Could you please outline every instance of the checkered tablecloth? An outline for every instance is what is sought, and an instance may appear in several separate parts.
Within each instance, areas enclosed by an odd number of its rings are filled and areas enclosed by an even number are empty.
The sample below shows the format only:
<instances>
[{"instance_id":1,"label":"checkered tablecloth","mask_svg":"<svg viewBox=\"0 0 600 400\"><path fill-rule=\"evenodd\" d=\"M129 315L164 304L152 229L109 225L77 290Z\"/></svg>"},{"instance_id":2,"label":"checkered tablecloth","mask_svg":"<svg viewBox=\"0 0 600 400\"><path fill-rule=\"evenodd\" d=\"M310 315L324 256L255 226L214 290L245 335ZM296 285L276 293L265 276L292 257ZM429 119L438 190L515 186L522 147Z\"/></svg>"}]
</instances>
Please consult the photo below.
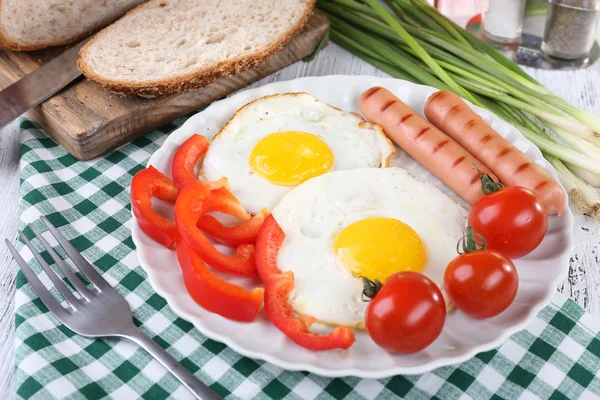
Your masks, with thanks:
<instances>
[{"instance_id":1,"label":"checkered tablecloth","mask_svg":"<svg viewBox=\"0 0 600 400\"><path fill-rule=\"evenodd\" d=\"M567 399L600 397L600 324L573 302L558 294L526 330L514 335L500 348L484 353L457 367L445 367L420 376L400 376L379 380L363 380L355 378L331 379L303 372L287 372L264 362L242 357L222 344L206 338L187 322L177 317L162 298L155 294L138 262L130 233L131 218L129 188L132 176L144 166L148 159L180 121L153 132L101 158L81 163L68 154L29 120L21 123L21 229L44 214L84 255L130 303L136 324L203 381L225 398L294 399L349 399L402 397L425 399L551 398ZM74 334L54 320L20 272L17 279L16 312L16 385L18 398L39 399L60 398L77 399L192 398L185 388L146 353L131 343L114 339L92 340ZM31 261L31 254L19 244L23 257ZM33 233L26 228L25 233L31 238Z\"/></svg>"}]
</instances>

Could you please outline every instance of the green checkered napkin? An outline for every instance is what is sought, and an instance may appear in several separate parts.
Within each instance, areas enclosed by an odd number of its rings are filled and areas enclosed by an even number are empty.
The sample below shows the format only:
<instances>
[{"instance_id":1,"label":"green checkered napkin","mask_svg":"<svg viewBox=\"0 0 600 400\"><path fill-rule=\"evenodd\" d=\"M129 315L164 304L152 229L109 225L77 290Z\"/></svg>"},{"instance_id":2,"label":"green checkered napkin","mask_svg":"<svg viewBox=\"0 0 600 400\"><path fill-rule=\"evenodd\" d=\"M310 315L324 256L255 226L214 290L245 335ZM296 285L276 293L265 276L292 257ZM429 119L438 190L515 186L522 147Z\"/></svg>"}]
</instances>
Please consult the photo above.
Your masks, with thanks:
<instances>
[{"instance_id":1,"label":"green checkered napkin","mask_svg":"<svg viewBox=\"0 0 600 400\"><path fill-rule=\"evenodd\" d=\"M379 380L363 380L356 378L330 379L303 372L288 372L264 362L242 357L222 344L207 338L173 313L164 299L154 293L138 262L130 234L131 218L128 189L133 175L145 165L148 159L180 121L153 132L101 158L88 162L80 162L66 152L31 122L22 121L21 173L21 227L45 215L130 303L136 324L215 391L227 398L324 399L392 397L452 399L525 398L600 398L600 325L572 301L558 294L526 330L515 335L498 349L483 353L457 367L445 367L420 376L400 376ZM17 280L16 311L16 385L18 398L129 399L141 397L150 399L191 398L190 394L150 356L134 345L122 340L92 340L74 334L54 319L19 272ZM33 257L21 246L21 253L29 262Z\"/></svg>"}]
</instances>

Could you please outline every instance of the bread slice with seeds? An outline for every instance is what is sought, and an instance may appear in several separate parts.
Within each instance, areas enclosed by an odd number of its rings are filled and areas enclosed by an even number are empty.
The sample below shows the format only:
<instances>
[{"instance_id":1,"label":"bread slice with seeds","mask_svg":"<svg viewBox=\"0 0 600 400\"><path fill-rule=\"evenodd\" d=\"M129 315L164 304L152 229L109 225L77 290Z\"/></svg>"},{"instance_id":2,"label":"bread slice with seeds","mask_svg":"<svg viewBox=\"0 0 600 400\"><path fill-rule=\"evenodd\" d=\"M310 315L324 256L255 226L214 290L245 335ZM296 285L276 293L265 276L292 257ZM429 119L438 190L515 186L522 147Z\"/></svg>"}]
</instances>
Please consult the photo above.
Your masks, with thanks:
<instances>
[{"instance_id":1,"label":"bread slice with seeds","mask_svg":"<svg viewBox=\"0 0 600 400\"><path fill-rule=\"evenodd\" d=\"M242 72L264 61L287 42L303 25L314 7L315 0L203 0L151 0L131 11L117 22L102 31L82 49L78 65L86 77L116 92L152 98L205 86L221 76L230 75Z\"/></svg>"}]
</instances>

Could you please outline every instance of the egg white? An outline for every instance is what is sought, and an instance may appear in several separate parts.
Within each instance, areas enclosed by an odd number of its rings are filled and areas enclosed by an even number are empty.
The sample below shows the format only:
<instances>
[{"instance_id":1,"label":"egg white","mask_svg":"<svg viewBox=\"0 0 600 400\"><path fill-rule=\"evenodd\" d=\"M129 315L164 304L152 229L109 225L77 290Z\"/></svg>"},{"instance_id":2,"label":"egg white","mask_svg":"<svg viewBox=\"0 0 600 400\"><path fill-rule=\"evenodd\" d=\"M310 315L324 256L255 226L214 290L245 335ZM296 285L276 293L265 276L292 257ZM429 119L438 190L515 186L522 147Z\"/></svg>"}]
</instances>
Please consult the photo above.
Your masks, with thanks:
<instances>
[{"instance_id":1,"label":"egg white","mask_svg":"<svg viewBox=\"0 0 600 400\"><path fill-rule=\"evenodd\" d=\"M412 227L418 234L425 245L427 261L422 272L441 287L446 266L456 255L456 243L462 237L467 217L467 210L443 193L433 184L419 180L400 168L366 168L332 172L306 181L284 196L272 213L286 235L278 256L278 267L283 271L293 271L295 278L294 289L290 297L290 303L298 313L312 316L326 323L360 328L364 327L365 310L368 304L361 299L362 283L343 265L333 249L334 240L341 230L352 223L366 218L377 217L395 218Z\"/></svg>"},{"instance_id":2,"label":"egg white","mask_svg":"<svg viewBox=\"0 0 600 400\"><path fill-rule=\"evenodd\" d=\"M263 97L247 104L238 111L212 140L204 159L200 179L211 181L227 177L231 186L232 193L237 197L250 213L258 213L263 207L272 210L281 198L294 187L274 184L254 172L249 163L249 157L256 144L267 135L283 131L301 131L316 135L327 144L334 154L334 163L330 171L358 168L377 167L387 167L395 149L393 145L378 126L367 122L356 114L342 111L318 100L317 98L307 93L288 93Z\"/></svg>"}]
</instances>

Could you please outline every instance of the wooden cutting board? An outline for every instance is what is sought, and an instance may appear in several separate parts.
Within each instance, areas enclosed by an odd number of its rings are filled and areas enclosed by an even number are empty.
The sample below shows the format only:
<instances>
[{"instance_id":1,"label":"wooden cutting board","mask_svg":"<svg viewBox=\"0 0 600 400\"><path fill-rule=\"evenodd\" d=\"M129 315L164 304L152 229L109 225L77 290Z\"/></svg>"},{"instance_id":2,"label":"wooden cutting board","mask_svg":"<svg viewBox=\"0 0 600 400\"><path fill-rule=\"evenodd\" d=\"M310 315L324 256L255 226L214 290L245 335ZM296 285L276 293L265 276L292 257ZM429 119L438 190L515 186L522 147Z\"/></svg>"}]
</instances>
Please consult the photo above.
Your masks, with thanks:
<instances>
[{"instance_id":1,"label":"wooden cutting board","mask_svg":"<svg viewBox=\"0 0 600 400\"><path fill-rule=\"evenodd\" d=\"M146 99L130 97L121 97L82 77L39 106L29 111L28 116L42 126L46 132L65 148L70 153L81 160L87 160L105 153L159 126L198 109L226 96L311 54L327 31L329 24L326 16L315 11L308 21L304 29L295 38L263 64L238 75L220 78L212 84L196 90L159 99ZM64 51L65 47L32 52L20 52L0 51L0 87L4 88Z\"/></svg>"}]
</instances>

